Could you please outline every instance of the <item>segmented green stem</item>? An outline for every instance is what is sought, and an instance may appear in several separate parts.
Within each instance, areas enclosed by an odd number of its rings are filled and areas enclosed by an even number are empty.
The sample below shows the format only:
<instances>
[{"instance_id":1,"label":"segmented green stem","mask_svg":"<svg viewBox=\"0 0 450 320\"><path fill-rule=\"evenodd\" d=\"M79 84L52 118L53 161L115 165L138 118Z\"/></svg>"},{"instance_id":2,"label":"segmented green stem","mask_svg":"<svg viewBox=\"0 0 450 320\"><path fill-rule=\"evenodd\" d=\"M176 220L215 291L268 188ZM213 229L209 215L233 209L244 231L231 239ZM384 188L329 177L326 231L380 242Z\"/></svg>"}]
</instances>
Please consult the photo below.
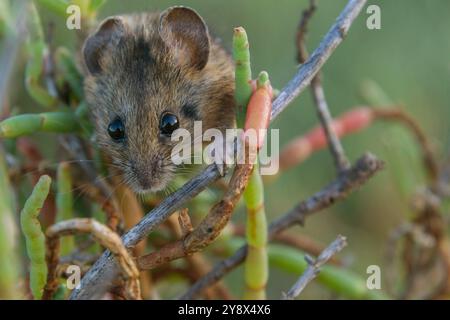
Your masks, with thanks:
<instances>
[{"instance_id":1,"label":"segmented green stem","mask_svg":"<svg viewBox=\"0 0 450 320\"><path fill-rule=\"evenodd\" d=\"M64 133L75 132L79 129L79 123L75 114L67 111L68 112L52 112L36 114L24 114L11 117L0 122L0 138L13 138L21 136L28 135L41 131L46 132Z\"/></svg>"},{"instance_id":2,"label":"segmented green stem","mask_svg":"<svg viewBox=\"0 0 450 320\"><path fill-rule=\"evenodd\" d=\"M36 8L32 1L29 7L29 15L28 24L29 36L27 44L28 60L25 71L26 88L31 97L37 102L43 106L48 108L56 106L57 98L49 93L46 88L42 86L41 80L45 67L44 60L48 53L48 48L45 41L40 18Z\"/></svg>"},{"instance_id":3,"label":"segmented green stem","mask_svg":"<svg viewBox=\"0 0 450 320\"><path fill-rule=\"evenodd\" d=\"M63 77L67 82L78 101L80 101L83 97L83 78L81 74L76 66L73 56L71 54L66 48L61 47L56 50L55 55L55 62L58 70L60 70Z\"/></svg>"},{"instance_id":4,"label":"segmented green stem","mask_svg":"<svg viewBox=\"0 0 450 320\"><path fill-rule=\"evenodd\" d=\"M91 0L89 8L91 12L95 12L99 10L104 4L107 1L105 0Z\"/></svg>"},{"instance_id":5,"label":"segmented green stem","mask_svg":"<svg viewBox=\"0 0 450 320\"><path fill-rule=\"evenodd\" d=\"M67 18L67 14L66 11L69 4L69 2L64 0L34 0L36 3L48 10L62 17Z\"/></svg>"},{"instance_id":6,"label":"segmented green stem","mask_svg":"<svg viewBox=\"0 0 450 320\"><path fill-rule=\"evenodd\" d=\"M336 266L328 264L321 267L320 272L317 277L317 282L343 298L352 299L390 299L382 290L369 290L366 285L366 274L360 275L352 271ZM278 268L282 270L296 275L301 274L305 271L308 265L305 259L305 254L301 252L296 248L289 247L285 245L275 244L268 244L268 253L270 265ZM222 248L226 253L231 255L244 244L244 240L240 238L232 238L226 242Z\"/></svg>"},{"instance_id":7,"label":"segmented green stem","mask_svg":"<svg viewBox=\"0 0 450 320\"><path fill-rule=\"evenodd\" d=\"M244 299L266 299L265 289L269 272L268 268L267 245L267 224L264 203L264 187L261 175L259 173L257 164L255 165L247 187L244 192L244 198L247 209L246 232L246 236L248 248L245 264L245 287Z\"/></svg>"},{"instance_id":8,"label":"segmented green stem","mask_svg":"<svg viewBox=\"0 0 450 320\"><path fill-rule=\"evenodd\" d=\"M247 209L246 232L246 236L248 247L247 256L245 262L245 278L246 287L244 295L244 299L266 299L266 293L265 289L268 279L269 273L267 251L267 225L264 201L264 186L262 178L259 172L258 161L254 167L253 171L247 186L244 192L244 199ZM258 88L263 87L269 84L269 78L267 72L261 72L257 80L257 84Z\"/></svg>"},{"instance_id":9,"label":"segmented green stem","mask_svg":"<svg viewBox=\"0 0 450 320\"><path fill-rule=\"evenodd\" d=\"M237 127L242 128L244 124L246 113L246 108L252 93L251 81L252 77L250 58L249 45L247 35L245 29L241 27L234 28L233 43L233 54L235 65L235 98L237 114Z\"/></svg>"},{"instance_id":10,"label":"segmented green stem","mask_svg":"<svg viewBox=\"0 0 450 320\"><path fill-rule=\"evenodd\" d=\"M12 31L14 31L11 29L12 23L12 16L10 8L10 4L9 1L3 0L1 1L0 2L0 37L4 37Z\"/></svg>"},{"instance_id":11,"label":"segmented green stem","mask_svg":"<svg viewBox=\"0 0 450 320\"><path fill-rule=\"evenodd\" d=\"M19 260L17 256L17 252L16 225L14 220L13 197L9 181L7 168L3 154L3 149L0 147L0 233L0 299L18 299L19 297L18 285L19 281L19 273L20 267Z\"/></svg>"},{"instance_id":12,"label":"segmented green stem","mask_svg":"<svg viewBox=\"0 0 450 320\"><path fill-rule=\"evenodd\" d=\"M35 299L41 299L47 276L47 267L45 259L45 237L38 219L38 216L47 197L50 189L51 179L48 175L43 175L35 186L32 193L25 203L24 207L21 212L20 219L22 231L25 237L28 256L30 260L30 288Z\"/></svg>"},{"instance_id":13,"label":"segmented green stem","mask_svg":"<svg viewBox=\"0 0 450 320\"><path fill-rule=\"evenodd\" d=\"M56 197L57 219L59 221L68 220L73 218L73 203L72 184L72 180L69 163L65 162L59 163L57 174L57 192ZM68 236L61 239L61 255L67 255L71 253L75 247L74 240L74 236Z\"/></svg>"},{"instance_id":14,"label":"segmented green stem","mask_svg":"<svg viewBox=\"0 0 450 320\"><path fill-rule=\"evenodd\" d=\"M320 272L317 277L317 281L333 291L341 295L346 298L353 299L384 299L388 298L380 290L370 290L367 288L366 279L349 270L331 265L328 264L321 267ZM305 259L305 255L296 249L281 245L277 245L270 245L269 254L270 263L286 271L298 274L302 274L306 269L308 265Z\"/></svg>"},{"instance_id":15,"label":"segmented green stem","mask_svg":"<svg viewBox=\"0 0 450 320\"><path fill-rule=\"evenodd\" d=\"M386 106L391 106L395 103L391 99L380 86L380 85L372 80L365 80L361 86L361 95L364 101L370 105L379 107Z\"/></svg>"},{"instance_id":16,"label":"segmented green stem","mask_svg":"<svg viewBox=\"0 0 450 320\"><path fill-rule=\"evenodd\" d=\"M244 199L247 208L246 237L248 245L248 250L245 262L245 286L244 299L266 299L266 294L265 289L268 278L268 261L266 248L267 242L267 225L264 207L264 188L262 179L259 173L258 167L256 164L244 193ZM237 123L238 127L243 128L246 116L247 106L252 93L251 80L251 69L249 45L246 33L244 28L240 27L234 29L233 44L233 54L235 61L235 97L237 108ZM267 73L263 73L258 81L258 85L265 85L268 81Z\"/></svg>"}]
</instances>

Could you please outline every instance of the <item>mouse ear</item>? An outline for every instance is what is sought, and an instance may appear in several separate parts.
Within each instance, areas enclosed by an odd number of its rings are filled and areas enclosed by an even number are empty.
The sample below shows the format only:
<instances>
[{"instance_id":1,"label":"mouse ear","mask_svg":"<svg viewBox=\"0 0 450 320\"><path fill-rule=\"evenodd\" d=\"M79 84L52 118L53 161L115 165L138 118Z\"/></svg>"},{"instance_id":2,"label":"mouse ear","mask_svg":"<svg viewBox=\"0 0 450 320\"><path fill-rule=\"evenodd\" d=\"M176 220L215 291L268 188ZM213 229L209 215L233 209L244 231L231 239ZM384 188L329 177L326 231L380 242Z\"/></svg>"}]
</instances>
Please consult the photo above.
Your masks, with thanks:
<instances>
[{"instance_id":1,"label":"mouse ear","mask_svg":"<svg viewBox=\"0 0 450 320\"><path fill-rule=\"evenodd\" d=\"M179 63L193 67L198 70L203 69L208 61L210 47L208 29L202 18L192 9L180 6L175 6L167 9L161 13L159 31L160 35L165 43L170 47L174 49L175 56Z\"/></svg>"},{"instance_id":2,"label":"mouse ear","mask_svg":"<svg viewBox=\"0 0 450 320\"><path fill-rule=\"evenodd\" d=\"M110 17L102 22L95 33L86 39L83 49L83 54L85 63L88 70L91 74L99 74L102 70L101 59L104 55L106 51L116 46L125 32L125 25L123 19L120 17Z\"/></svg>"}]
</instances>

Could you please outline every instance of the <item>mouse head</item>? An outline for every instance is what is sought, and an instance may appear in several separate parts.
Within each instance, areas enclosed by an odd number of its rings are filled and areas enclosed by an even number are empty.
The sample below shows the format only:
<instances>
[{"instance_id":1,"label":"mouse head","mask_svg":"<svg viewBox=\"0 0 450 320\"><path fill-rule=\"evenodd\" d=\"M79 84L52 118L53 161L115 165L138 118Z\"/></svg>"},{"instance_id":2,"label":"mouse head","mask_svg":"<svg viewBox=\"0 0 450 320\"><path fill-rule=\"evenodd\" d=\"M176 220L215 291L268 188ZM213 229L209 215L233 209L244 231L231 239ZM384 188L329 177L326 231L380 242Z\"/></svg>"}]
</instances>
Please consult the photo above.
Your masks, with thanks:
<instances>
[{"instance_id":1,"label":"mouse head","mask_svg":"<svg viewBox=\"0 0 450 320\"><path fill-rule=\"evenodd\" d=\"M217 44L211 42L206 25L201 17L191 9L183 7L172 7L161 13L111 17L102 22L96 32L86 40L83 50L84 60L88 75L85 80L86 96L96 128L96 140L102 148L110 157L115 167L119 167L123 174L124 180L138 193L152 192L164 189L170 181L176 168L171 159L171 152L175 142L171 142L171 134L178 128L183 128L193 132L194 121L202 121L203 129L213 128L224 129L233 125L233 68L230 59Z\"/></svg>"}]
</instances>

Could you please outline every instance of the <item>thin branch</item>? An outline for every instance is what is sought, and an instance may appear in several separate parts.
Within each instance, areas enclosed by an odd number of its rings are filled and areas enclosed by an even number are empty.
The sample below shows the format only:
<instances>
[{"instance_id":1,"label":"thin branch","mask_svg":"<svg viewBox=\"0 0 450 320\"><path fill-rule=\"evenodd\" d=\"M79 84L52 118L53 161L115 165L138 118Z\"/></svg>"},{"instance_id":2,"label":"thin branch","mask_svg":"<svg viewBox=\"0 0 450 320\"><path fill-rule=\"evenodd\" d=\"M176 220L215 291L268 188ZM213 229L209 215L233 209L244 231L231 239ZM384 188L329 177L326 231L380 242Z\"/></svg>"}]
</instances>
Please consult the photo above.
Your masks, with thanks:
<instances>
[{"instance_id":1,"label":"thin branch","mask_svg":"<svg viewBox=\"0 0 450 320\"><path fill-rule=\"evenodd\" d=\"M141 240L170 216L175 211L182 208L183 204L197 195L207 187L212 182L220 178L221 176L214 163L203 171L180 188L162 201L159 206L150 211L140 222L126 233L123 237L123 243L128 249L132 248ZM109 288L113 280L119 271L118 267L109 251L105 251L81 281L79 289L74 289L70 299L93 299L101 297Z\"/></svg>"},{"instance_id":2,"label":"thin branch","mask_svg":"<svg viewBox=\"0 0 450 320\"><path fill-rule=\"evenodd\" d=\"M190 218L188 209L187 208L179 211L178 221L180 229L180 236L186 236L192 232L193 230L193 228L192 223Z\"/></svg>"},{"instance_id":3,"label":"thin branch","mask_svg":"<svg viewBox=\"0 0 450 320\"><path fill-rule=\"evenodd\" d=\"M371 178L374 174L383 168L384 163L372 154L366 152L355 164L355 165L345 172L333 182L310 198L300 203L288 213L273 222L270 227L272 235L282 231L296 223L303 225L307 216L324 209L332 205L337 201L343 200L350 194Z\"/></svg>"},{"instance_id":4,"label":"thin branch","mask_svg":"<svg viewBox=\"0 0 450 320\"><path fill-rule=\"evenodd\" d=\"M301 67L293 78L282 90L278 96L273 102L271 120L275 119L305 88L309 85L312 79L322 67L335 50L341 43L347 34L351 25L359 14L367 0L350 0L345 7L319 45Z\"/></svg>"},{"instance_id":5,"label":"thin branch","mask_svg":"<svg viewBox=\"0 0 450 320\"><path fill-rule=\"evenodd\" d=\"M269 239L271 240L279 233L296 224L303 224L306 217L314 213L329 207L337 202L342 200L362 185L383 167L383 162L370 154L366 154L357 161L355 165L338 177L330 184L306 200L297 205L287 213L271 223L269 227ZM195 283L180 299L192 299L198 295L206 288L213 284L244 261L247 249L246 246L242 246L235 254L219 263L204 277Z\"/></svg>"},{"instance_id":6,"label":"thin branch","mask_svg":"<svg viewBox=\"0 0 450 320\"><path fill-rule=\"evenodd\" d=\"M346 237L339 235L317 258L315 261L310 257L306 255L305 258L308 263L308 267L303 274L288 292L288 293L284 295L283 299L288 300L292 300L296 298L305 288L312 280L314 280L320 271L321 266L323 265L347 245Z\"/></svg>"},{"instance_id":7,"label":"thin branch","mask_svg":"<svg viewBox=\"0 0 450 320\"><path fill-rule=\"evenodd\" d=\"M277 242L300 250L310 255L317 256L325 249L325 245L318 242L310 237L306 235L286 232L282 232L275 235L272 240L273 242ZM233 234L237 236L243 237L245 234L245 226L243 225L233 226ZM336 257L332 257L329 262L332 264L339 266L343 264L341 260Z\"/></svg>"},{"instance_id":8,"label":"thin branch","mask_svg":"<svg viewBox=\"0 0 450 320\"><path fill-rule=\"evenodd\" d=\"M308 24L310 20L314 14L317 8L316 0L310 0L310 4L307 9L303 10L302 15L297 30L296 38L297 54L297 59L296 57L298 63L303 64L307 59L309 54L306 50L305 42L308 29Z\"/></svg>"},{"instance_id":9,"label":"thin branch","mask_svg":"<svg viewBox=\"0 0 450 320\"><path fill-rule=\"evenodd\" d=\"M332 154L337 172L339 173L349 168L350 164L346 156L342 145L332 125L333 121L321 82L319 71L313 78L311 82L311 89L317 113L327 138L331 154ZM305 39L307 32L308 22L312 17L316 9L316 5L315 0L311 0L309 8L304 11L300 22L296 40L298 53L297 58L299 63L302 64L307 60L308 54Z\"/></svg>"},{"instance_id":10,"label":"thin branch","mask_svg":"<svg viewBox=\"0 0 450 320\"><path fill-rule=\"evenodd\" d=\"M215 205L212 208L208 214L194 230L181 239L173 243L169 243L158 250L147 255L138 258L137 262L140 269L152 269L164 263L190 255L203 249L216 239L228 222L234 210L235 206L239 200L247 184L253 168L253 164L238 164L235 168L229 184L229 186L222 199Z\"/></svg>"},{"instance_id":11,"label":"thin branch","mask_svg":"<svg viewBox=\"0 0 450 320\"><path fill-rule=\"evenodd\" d=\"M209 261L205 258L201 252L198 252L186 257L187 266L185 269L189 272L181 272L181 274L188 278L191 284L204 276L211 268ZM194 230L189 216L188 209L183 209L179 211L178 218L173 215L168 218L167 222L169 226L178 238L185 237ZM229 291L222 282L219 282L204 291L205 298L209 300L213 299L217 299L229 300L233 298ZM163 269L167 270L170 265Z\"/></svg>"},{"instance_id":12,"label":"thin branch","mask_svg":"<svg viewBox=\"0 0 450 320\"><path fill-rule=\"evenodd\" d=\"M325 96L324 90L318 77L315 77L311 83L311 88L313 93L313 97L317 108L317 112L327 138L329 147L334 160L335 166L338 173L339 173L349 168L350 164L345 154L343 147L332 126L333 119L332 119Z\"/></svg>"},{"instance_id":13,"label":"thin branch","mask_svg":"<svg viewBox=\"0 0 450 320\"><path fill-rule=\"evenodd\" d=\"M318 47L304 64L300 68L295 76L287 85L273 103L271 119L275 119L306 87L317 72L321 68L341 42L367 0L350 0ZM185 202L194 197L210 184L218 179L220 175L216 165L212 164L202 172L164 200L159 206L148 213L141 222L125 234L122 242L129 248L135 245L161 223L171 214L182 207ZM90 299L101 296L110 286L110 282L118 272L117 268L108 250L102 256L82 279L80 287L72 292L71 299Z\"/></svg>"},{"instance_id":14,"label":"thin branch","mask_svg":"<svg viewBox=\"0 0 450 320\"><path fill-rule=\"evenodd\" d=\"M117 260L123 275L127 284L127 288L126 293L128 298L133 299L140 299L140 295L139 272L135 263L129 253L123 245L119 236L106 226L92 219L86 218L80 218L62 221L49 227L46 232L46 240L47 254L46 258L48 267L48 276L46 285L44 289L43 299L51 299L58 285L57 272L57 267L59 263L59 257L60 237L70 235L85 233L91 234L95 240L112 252Z\"/></svg>"}]
</instances>

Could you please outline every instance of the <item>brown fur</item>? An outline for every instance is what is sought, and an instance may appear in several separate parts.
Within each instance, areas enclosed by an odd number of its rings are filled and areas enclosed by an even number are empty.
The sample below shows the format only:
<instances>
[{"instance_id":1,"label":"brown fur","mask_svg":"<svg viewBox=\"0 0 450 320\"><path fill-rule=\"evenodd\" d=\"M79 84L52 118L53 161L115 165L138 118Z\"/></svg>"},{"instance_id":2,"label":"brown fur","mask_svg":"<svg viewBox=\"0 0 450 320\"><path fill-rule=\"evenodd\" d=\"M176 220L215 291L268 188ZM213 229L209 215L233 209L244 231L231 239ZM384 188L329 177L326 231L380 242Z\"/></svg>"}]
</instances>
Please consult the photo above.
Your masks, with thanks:
<instances>
[{"instance_id":1,"label":"brown fur","mask_svg":"<svg viewBox=\"0 0 450 320\"><path fill-rule=\"evenodd\" d=\"M173 145L170 141L164 141L159 134L160 115L167 110L179 116L180 128L188 129L192 133L195 120L203 120L203 130L210 128L226 129L234 126L234 89L233 64L231 59L215 40L209 38L200 45L196 45L197 30L187 35L189 42L178 38L171 43L159 32L160 13L149 13L116 17L123 28L117 28L116 21L107 22L105 34L99 31L88 39L85 45L86 64L92 67L85 80L85 91L96 128L96 141L111 158L115 166L120 167L125 181L137 192L157 191L165 188L175 172L170 156ZM126 140L122 143L114 142L107 133L108 124L119 116L124 122L126 130ZM198 59L202 54L206 54L206 65L202 66L202 61L187 61ZM186 19L182 28L190 28L190 20ZM209 51L205 51L206 47L209 42Z\"/></svg>"}]
</instances>

